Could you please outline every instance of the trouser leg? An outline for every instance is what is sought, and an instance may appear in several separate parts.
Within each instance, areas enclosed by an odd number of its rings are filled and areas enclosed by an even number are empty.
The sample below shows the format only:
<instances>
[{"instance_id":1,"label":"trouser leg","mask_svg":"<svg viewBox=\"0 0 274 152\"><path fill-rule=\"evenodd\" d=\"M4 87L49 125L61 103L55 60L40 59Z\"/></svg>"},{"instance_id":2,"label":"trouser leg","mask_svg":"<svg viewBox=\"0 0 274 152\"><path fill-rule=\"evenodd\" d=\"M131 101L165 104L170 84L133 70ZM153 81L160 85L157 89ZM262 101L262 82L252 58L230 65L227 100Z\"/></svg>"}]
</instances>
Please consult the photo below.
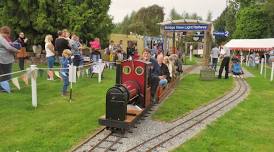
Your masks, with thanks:
<instances>
[{"instance_id":1,"label":"trouser leg","mask_svg":"<svg viewBox=\"0 0 274 152\"><path fill-rule=\"evenodd\" d=\"M155 102L156 98L156 94L157 88L159 84L159 79L157 78L152 78L151 83L151 96L153 101Z\"/></svg>"},{"instance_id":2,"label":"trouser leg","mask_svg":"<svg viewBox=\"0 0 274 152\"><path fill-rule=\"evenodd\" d=\"M222 73L224 68L224 60L226 59L223 59L220 67L219 72L218 78L221 78L222 77Z\"/></svg>"},{"instance_id":3,"label":"trouser leg","mask_svg":"<svg viewBox=\"0 0 274 152\"><path fill-rule=\"evenodd\" d=\"M226 73L225 71L225 78L228 78L229 68L229 64L230 58L228 58L230 57L226 58L225 69Z\"/></svg>"},{"instance_id":4,"label":"trouser leg","mask_svg":"<svg viewBox=\"0 0 274 152\"><path fill-rule=\"evenodd\" d=\"M24 70L24 58L18 58L19 60L19 66L20 70Z\"/></svg>"}]
</instances>

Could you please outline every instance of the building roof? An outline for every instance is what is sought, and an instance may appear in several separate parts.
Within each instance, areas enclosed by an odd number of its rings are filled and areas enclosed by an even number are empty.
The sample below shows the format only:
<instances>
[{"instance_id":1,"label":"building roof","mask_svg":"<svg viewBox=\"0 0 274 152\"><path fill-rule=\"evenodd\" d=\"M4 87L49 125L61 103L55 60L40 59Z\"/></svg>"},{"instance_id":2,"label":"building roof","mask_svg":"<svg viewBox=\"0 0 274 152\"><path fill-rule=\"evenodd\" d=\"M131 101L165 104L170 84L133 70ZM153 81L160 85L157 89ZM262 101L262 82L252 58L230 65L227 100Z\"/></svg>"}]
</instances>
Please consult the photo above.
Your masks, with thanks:
<instances>
[{"instance_id":1,"label":"building roof","mask_svg":"<svg viewBox=\"0 0 274 152\"><path fill-rule=\"evenodd\" d=\"M232 50L243 51L269 51L274 49L274 38L269 38L265 39L233 39L228 42L223 46L226 47Z\"/></svg>"}]
</instances>

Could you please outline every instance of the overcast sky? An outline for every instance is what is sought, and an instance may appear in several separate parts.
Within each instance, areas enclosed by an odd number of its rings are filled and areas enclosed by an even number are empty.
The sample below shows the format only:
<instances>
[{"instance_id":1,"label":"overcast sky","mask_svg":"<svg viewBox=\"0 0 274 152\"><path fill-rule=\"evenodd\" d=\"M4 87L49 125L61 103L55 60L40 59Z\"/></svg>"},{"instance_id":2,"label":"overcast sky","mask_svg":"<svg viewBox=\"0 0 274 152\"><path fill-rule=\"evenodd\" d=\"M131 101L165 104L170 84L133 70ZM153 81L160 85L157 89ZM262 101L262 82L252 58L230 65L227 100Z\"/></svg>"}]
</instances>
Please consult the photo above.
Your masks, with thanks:
<instances>
[{"instance_id":1,"label":"overcast sky","mask_svg":"<svg viewBox=\"0 0 274 152\"><path fill-rule=\"evenodd\" d=\"M134 11L138 11L141 7L145 7L150 6L154 4L164 7L165 19L167 18L170 13L171 8L175 8L177 12L181 14L184 10L185 11L189 13L193 13L195 12L200 16L202 16L205 20L206 18L209 10L213 13L213 19L217 18L225 8L226 4L226 0L112 0L111 6L110 7L109 14L114 17L114 23L121 22L126 15L131 13L134 9Z\"/></svg>"}]
</instances>

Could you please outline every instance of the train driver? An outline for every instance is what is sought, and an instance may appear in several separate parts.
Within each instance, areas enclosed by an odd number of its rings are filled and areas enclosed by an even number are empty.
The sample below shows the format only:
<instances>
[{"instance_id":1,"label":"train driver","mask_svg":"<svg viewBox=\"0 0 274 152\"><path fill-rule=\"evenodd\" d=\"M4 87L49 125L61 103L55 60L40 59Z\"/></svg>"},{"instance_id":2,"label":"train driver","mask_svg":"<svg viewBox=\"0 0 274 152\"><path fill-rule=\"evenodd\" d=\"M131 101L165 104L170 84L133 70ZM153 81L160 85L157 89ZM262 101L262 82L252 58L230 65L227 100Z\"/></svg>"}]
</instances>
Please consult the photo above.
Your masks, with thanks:
<instances>
[{"instance_id":1,"label":"train driver","mask_svg":"<svg viewBox=\"0 0 274 152\"><path fill-rule=\"evenodd\" d=\"M152 102L155 104L157 101L155 100L157 100L156 96L156 92L159 82L160 67L159 65L155 59L151 58L151 51L147 48L145 48L142 55L142 60L147 62L151 62L152 66L150 75L151 89Z\"/></svg>"}]
</instances>

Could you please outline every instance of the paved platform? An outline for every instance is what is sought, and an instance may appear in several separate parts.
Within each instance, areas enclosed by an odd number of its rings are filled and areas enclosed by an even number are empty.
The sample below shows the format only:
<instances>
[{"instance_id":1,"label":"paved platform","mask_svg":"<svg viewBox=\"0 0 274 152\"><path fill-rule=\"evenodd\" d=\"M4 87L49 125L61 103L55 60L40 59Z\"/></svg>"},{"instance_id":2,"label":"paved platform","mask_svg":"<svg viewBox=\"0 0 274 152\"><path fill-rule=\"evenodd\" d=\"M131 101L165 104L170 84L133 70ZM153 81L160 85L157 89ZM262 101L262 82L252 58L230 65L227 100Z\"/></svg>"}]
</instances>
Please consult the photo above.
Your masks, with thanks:
<instances>
[{"instance_id":1,"label":"paved platform","mask_svg":"<svg viewBox=\"0 0 274 152\"><path fill-rule=\"evenodd\" d=\"M245 78L250 77L255 77L255 76L244 68L242 68L244 73L244 76ZM198 66L198 67L191 71L190 74L200 74L200 70L202 69L202 66ZM217 71L215 73L216 76L218 76L219 67L217 67ZM224 69L222 76L224 77L225 73L225 71ZM232 76L231 72L230 74L229 72L229 76Z\"/></svg>"}]
</instances>

